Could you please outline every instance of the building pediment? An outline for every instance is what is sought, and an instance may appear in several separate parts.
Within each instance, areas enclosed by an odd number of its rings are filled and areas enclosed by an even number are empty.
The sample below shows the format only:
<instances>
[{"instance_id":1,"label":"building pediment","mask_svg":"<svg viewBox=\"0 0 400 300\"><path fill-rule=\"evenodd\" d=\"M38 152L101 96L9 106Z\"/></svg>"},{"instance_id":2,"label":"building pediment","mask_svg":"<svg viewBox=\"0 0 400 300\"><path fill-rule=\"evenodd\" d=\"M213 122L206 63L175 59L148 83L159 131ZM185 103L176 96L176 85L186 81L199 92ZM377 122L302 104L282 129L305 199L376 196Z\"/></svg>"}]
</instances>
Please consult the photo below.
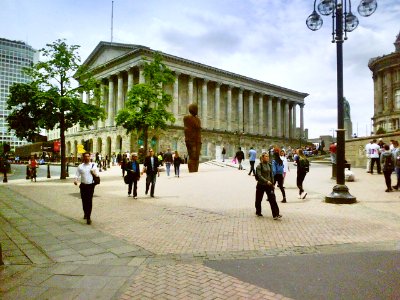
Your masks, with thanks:
<instances>
[{"instance_id":1,"label":"building pediment","mask_svg":"<svg viewBox=\"0 0 400 300\"><path fill-rule=\"evenodd\" d=\"M119 58L127 54L128 53L138 49L148 49L148 47L137 45L117 43L114 43L101 41L93 51L84 62L83 65L87 67L88 69L92 69L110 62Z\"/></svg>"}]
</instances>

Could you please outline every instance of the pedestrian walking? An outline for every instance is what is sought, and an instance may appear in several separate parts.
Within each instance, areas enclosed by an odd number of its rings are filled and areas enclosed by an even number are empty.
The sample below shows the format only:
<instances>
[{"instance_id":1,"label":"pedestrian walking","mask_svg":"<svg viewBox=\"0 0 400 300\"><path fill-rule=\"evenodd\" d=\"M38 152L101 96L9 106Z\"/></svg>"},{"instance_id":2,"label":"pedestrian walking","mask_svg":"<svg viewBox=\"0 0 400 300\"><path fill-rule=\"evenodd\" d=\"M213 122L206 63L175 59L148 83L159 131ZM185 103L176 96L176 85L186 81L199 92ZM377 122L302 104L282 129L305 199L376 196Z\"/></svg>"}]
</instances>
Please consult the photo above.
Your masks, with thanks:
<instances>
[{"instance_id":1,"label":"pedestrian walking","mask_svg":"<svg viewBox=\"0 0 400 300\"><path fill-rule=\"evenodd\" d=\"M128 162L128 158L129 158L125 152L122 156L121 160L120 165L122 172L122 177L126 176L125 175L127 162Z\"/></svg>"},{"instance_id":2,"label":"pedestrian walking","mask_svg":"<svg viewBox=\"0 0 400 300\"><path fill-rule=\"evenodd\" d=\"M286 156L285 150L281 150L280 153L280 157L283 162L284 167L283 178L283 186L284 184L284 183L287 173L290 171L287 157Z\"/></svg>"},{"instance_id":3,"label":"pedestrian walking","mask_svg":"<svg viewBox=\"0 0 400 300\"><path fill-rule=\"evenodd\" d=\"M396 185L392 186L393 189L398 190L400 186L400 150L398 141L394 140L393 143L393 147L392 152L395 159L395 171L397 179Z\"/></svg>"},{"instance_id":4,"label":"pedestrian walking","mask_svg":"<svg viewBox=\"0 0 400 300\"><path fill-rule=\"evenodd\" d=\"M82 205L84 213L84 219L86 219L87 224L90 225L91 223L92 201L95 187L94 180L94 176L99 176L98 169L96 164L90 162L90 152L85 152L82 156L82 163L78 167L76 171L74 183L77 186L79 178L80 180L80 186L79 184L81 198L82 200Z\"/></svg>"},{"instance_id":5,"label":"pedestrian walking","mask_svg":"<svg viewBox=\"0 0 400 300\"><path fill-rule=\"evenodd\" d=\"M31 155L31 156L28 162L29 173L31 181L37 182L36 181L37 173L38 163L34 155Z\"/></svg>"},{"instance_id":6,"label":"pedestrian walking","mask_svg":"<svg viewBox=\"0 0 400 300\"><path fill-rule=\"evenodd\" d=\"M175 177L176 175L179 179L180 173L180 165L182 162L182 160L180 156L179 155L178 151L175 151L174 153L174 157L173 161L174 165L174 169Z\"/></svg>"},{"instance_id":7,"label":"pedestrian walking","mask_svg":"<svg viewBox=\"0 0 400 300\"><path fill-rule=\"evenodd\" d=\"M390 149L389 145L385 144L383 148L384 150L381 155L380 162L383 167L383 172L387 189L386 188L385 192L389 192L393 191L393 189L391 185L391 174L393 173L395 166L395 158L393 154L390 150Z\"/></svg>"},{"instance_id":8,"label":"pedestrian walking","mask_svg":"<svg viewBox=\"0 0 400 300\"><path fill-rule=\"evenodd\" d=\"M283 198L281 202L286 204L286 199L285 190L283 186L283 182L284 176L283 178L284 169L284 165L279 153L275 151L274 156L272 162L272 167L274 182L274 186L276 182L277 184L278 182L278 186L282 194Z\"/></svg>"},{"instance_id":9,"label":"pedestrian walking","mask_svg":"<svg viewBox=\"0 0 400 300\"><path fill-rule=\"evenodd\" d=\"M263 153L260 158L260 163L256 169L256 178L257 182L256 189L255 202L256 214L258 217L262 217L262 209L261 204L264 193L268 194L267 195L267 199L270 204L272 215L274 220L278 220L282 217L279 213L279 208L276 199L274 191L274 181L271 162L270 164L269 160L269 156L267 153Z\"/></svg>"},{"instance_id":10,"label":"pedestrian walking","mask_svg":"<svg viewBox=\"0 0 400 300\"><path fill-rule=\"evenodd\" d=\"M309 162L305 155L304 154L302 149L298 149L297 152L298 156L296 158L297 172L297 176L296 183L299 190L299 199L305 199L307 195L303 188L303 183L306 175L309 171Z\"/></svg>"},{"instance_id":11,"label":"pedestrian walking","mask_svg":"<svg viewBox=\"0 0 400 300\"><path fill-rule=\"evenodd\" d=\"M138 155L135 151L131 156L131 160L126 164L126 173L127 171L126 177L126 181L128 184L128 197L130 197L132 192L132 186L133 188L133 198L137 200L137 183L140 179L140 167L138 161L137 162Z\"/></svg>"},{"instance_id":12,"label":"pedestrian walking","mask_svg":"<svg viewBox=\"0 0 400 300\"><path fill-rule=\"evenodd\" d=\"M170 172L171 164L173 163L173 159L172 154L170 148L169 148L166 150L168 151L163 154L163 160L165 163L167 176L170 176Z\"/></svg>"},{"instance_id":13,"label":"pedestrian walking","mask_svg":"<svg viewBox=\"0 0 400 300\"><path fill-rule=\"evenodd\" d=\"M239 147L237 152L236 153L235 157L237 160L239 164L238 170L243 170L242 161L243 159L244 161L244 153L241 149L241 147Z\"/></svg>"},{"instance_id":14,"label":"pedestrian walking","mask_svg":"<svg viewBox=\"0 0 400 300\"><path fill-rule=\"evenodd\" d=\"M155 186L156 182L157 174L159 177L159 162L157 156L154 152L153 149L149 149L149 155L145 158L144 165L142 172L146 172L146 187L145 194L147 195L150 187L150 196L154 197ZM151 189L150 186L151 184Z\"/></svg>"},{"instance_id":15,"label":"pedestrian walking","mask_svg":"<svg viewBox=\"0 0 400 300\"><path fill-rule=\"evenodd\" d=\"M222 148L222 153L221 151L222 157L222 162L226 161L225 160L226 150L224 146Z\"/></svg>"},{"instance_id":16,"label":"pedestrian walking","mask_svg":"<svg viewBox=\"0 0 400 300\"><path fill-rule=\"evenodd\" d=\"M248 154L249 158L250 166L250 170L248 174L249 175L251 175L252 171L254 176L255 176L255 171L254 167L256 159L256 150L253 149L253 147L251 147Z\"/></svg>"}]
</instances>

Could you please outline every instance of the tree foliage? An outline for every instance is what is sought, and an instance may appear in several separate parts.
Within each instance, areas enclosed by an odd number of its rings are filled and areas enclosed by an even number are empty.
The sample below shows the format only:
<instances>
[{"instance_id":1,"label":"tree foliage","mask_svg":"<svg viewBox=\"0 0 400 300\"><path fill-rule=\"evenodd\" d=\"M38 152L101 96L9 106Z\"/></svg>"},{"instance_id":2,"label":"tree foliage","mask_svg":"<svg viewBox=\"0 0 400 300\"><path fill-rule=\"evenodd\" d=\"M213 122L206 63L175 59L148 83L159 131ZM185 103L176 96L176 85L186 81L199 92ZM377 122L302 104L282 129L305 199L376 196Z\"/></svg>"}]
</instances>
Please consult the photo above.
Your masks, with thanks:
<instances>
[{"instance_id":1,"label":"tree foliage","mask_svg":"<svg viewBox=\"0 0 400 300\"><path fill-rule=\"evenodd\" d=\"M105 111L97 105L82 102L80 94L84 92L89 92L94 103L99 97L99 84L84 67L80 66L80 57L77 52L79 45L67 45L64 40L58 40L40 50L43 60L24 70L33 80L29 83L22 83L14 84L10 89L7 109L12 110L7 119L10 129L15 130L16 136L32 141L33 137L43 129L49 130L60 129L61 151L61 179L66 179L65 164L65 131L78 123L82 126L91 126L99 119L105 119Z\"/></svg>"},{"instance_id":2,"label":"tree foliage","mask_svg":"<svg viewBox=\"0 0 400 300\"><path fill-rule=\"evenodd\" d=\"M164 85L172 84L175 79L173 72L164 64L160 53L155 53L152 63L145 62L144 71L145 83L134 85L128 93L125 108L119 111L116 116L116 125L124 127L127 131L127 135L131 132L136 131L144 137L144 150L147 151L148 137L148 133L149 129L166 129L168 122L176 122L173 114L167 111L167 107L173 101L172 96L166 93L163 89Z\"/></svg>"}]
</instances>

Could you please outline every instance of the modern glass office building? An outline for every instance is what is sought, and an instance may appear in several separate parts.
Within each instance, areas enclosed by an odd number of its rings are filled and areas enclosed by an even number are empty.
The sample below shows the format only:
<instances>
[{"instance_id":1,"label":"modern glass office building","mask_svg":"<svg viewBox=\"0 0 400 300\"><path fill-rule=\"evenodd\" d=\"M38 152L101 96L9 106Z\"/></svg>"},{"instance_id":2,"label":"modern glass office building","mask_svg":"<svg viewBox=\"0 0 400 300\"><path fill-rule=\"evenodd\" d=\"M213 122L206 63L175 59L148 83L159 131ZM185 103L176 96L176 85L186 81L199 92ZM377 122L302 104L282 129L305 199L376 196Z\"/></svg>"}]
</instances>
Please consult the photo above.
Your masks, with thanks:
<instances>
[{"instance_id":1,"label":"modern glass office building","mask_svg":"<svg viewBox=\"0 0 400 300\"><path fill-rule=\"evenodd\" d=\"M28 143L24 140L19 140L12 131L8 132L8 126L6 118L10 112L7 108L7 101L9 94L9 88L15 83L23 83L29 81L29 77L25 75L22 71L23 68L29 66L37 61L39 55L32 47L21 41L16 41L0 38L0 143L5 143L10 144L12 150L13 148Z\"/></svg>"}]
</instances>

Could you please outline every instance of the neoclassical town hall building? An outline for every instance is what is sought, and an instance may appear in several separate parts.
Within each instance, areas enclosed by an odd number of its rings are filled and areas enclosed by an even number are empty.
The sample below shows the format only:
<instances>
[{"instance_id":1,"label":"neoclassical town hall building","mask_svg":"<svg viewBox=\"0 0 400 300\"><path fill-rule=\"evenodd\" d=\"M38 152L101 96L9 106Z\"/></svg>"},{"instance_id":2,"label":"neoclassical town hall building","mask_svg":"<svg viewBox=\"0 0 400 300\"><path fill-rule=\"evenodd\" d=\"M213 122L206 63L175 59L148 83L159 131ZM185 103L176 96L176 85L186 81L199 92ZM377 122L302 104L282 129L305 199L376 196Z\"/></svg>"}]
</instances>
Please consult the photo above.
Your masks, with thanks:
<instances>
[{"instance_id":1,"label":"neoclassical town hall building","mask_svg":"<svg viewBox=\"0 0 400 300\"><path fill-rule=\"evenodd\" d=\"M181 153L186 154L183 127L183 118L188 112L188 104L197 102L199 109L199 117L202 123L202 160L212 159L220 156L222 145L226 148L228 155L232 156L240 145L245 151L252 146L259 152L273 144L281 145L298 145L300 137L304 139L304 99L308 94L264 82L164 53L161 53L165 64L175 73L176 77L174 84L162 87L174 97L170 109L177 121L165 131L156 130L150 133L149 144L157 151L165 151L168 147ZM75 126L66 132L66 155L79 155L77 149L80 144L85 145L85 150L110 155L114 153L138 151L142 141L135 132L127 135L124 128L115 126L115 115L124 105L127 93L133 85L144 82L143 63L150 60L155 51L147 47L138 45L104 42L100 42L84 63L101 83L102 95L102 102L107 113L107 119L96 124L90 128L82 128ZM91 101L90 95L82 95L82 101ZM48 135L50 140L57 137Z\"/></svg>"}]
</instances>

